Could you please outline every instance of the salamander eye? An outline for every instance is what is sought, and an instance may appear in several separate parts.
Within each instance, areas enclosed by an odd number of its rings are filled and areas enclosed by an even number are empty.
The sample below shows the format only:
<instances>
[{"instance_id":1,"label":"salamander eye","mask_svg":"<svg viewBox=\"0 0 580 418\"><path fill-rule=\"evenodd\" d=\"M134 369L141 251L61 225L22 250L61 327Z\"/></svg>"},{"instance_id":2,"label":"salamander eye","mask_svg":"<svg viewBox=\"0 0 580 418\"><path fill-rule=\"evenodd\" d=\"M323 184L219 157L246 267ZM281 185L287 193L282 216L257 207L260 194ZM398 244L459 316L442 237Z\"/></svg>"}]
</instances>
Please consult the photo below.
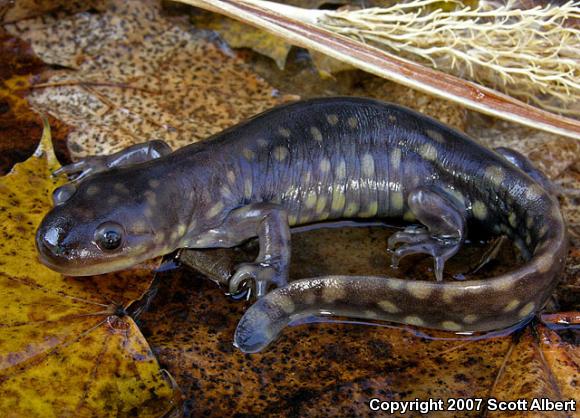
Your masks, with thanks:
<instances>
[{"instance_id":1,"label":"salamander eye","mask_svg":"<svg viewBox=\"0 0 580 418\"><path fill-rule=\"evenodd\" d=\"M106 222L98 226L94 235L94 239L96 243L101 250L108 251L112 251L118 249L122 244L124 235L124 231L122 226L114 222Z\"/></svg>"}]
</instances>

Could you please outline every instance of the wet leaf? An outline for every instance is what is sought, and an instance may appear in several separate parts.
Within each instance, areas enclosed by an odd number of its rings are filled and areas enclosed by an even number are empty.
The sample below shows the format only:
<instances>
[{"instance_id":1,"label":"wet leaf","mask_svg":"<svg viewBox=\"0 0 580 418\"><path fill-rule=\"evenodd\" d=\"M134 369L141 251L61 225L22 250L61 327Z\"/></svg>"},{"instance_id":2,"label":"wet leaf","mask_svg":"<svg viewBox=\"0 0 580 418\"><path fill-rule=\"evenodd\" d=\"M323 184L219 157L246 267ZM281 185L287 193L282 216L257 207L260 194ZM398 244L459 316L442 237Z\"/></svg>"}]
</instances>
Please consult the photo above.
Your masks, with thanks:
<instances>
[{"instance_id":1,"label":"wet leaf","mask_svg":"<svg viewBox=\"0 0 580 418\"><path fill-rule=\"evenodd\" d=\"M513 343L505 357L504 362L498 374L496 382L491 391L490 396L500 400L511 400L524 399L528 400L546 398L553 401L562 400L577 399L580 393L576 386L580 375L580 360L578 348L568 343L561 341L557 334L542 326L538 326L534 332L531 328L527 329L518 341ZM528 411L520 411L509 415L514 416L529 416ZM568 417L568 412L555 412L553 416ZM492 412L489 416L504 416L503 412Z\"/></svg>"},{"instance_id":2,"label":"wet leaf","mask_svg":"<svg viewBox=\"0 0 580 418\"><path fill-rule=\"evenodd\" d=\"M157 138L167 140L174 149L209 136L247 117L281 102L283 98L260 78L256 77L242 61L233 57L231 51L220 49L220 45L199 33L192 33L163 16L156 2L123 1L117 0L103 13L83 13L27 20L16 25L5 25L9 31L31 42L35 52L46 62L69 68L53 71L46 82L35 85L35 90L28 98L35 108L52 115L74 128L69 137L69 147L73 156L108 153L119 150L131 144ZM118 24L121 15L123 24Z\"/></svg>"},{"instance_id":3,"label":"wet leaf","mask_svg":"<svg viewBox=\"0 0 580 418\"><path fill-rule=\"evenodd\" d=\"M198 27L217 31L223 39L231 48L242 48L247 47L274 60L280 69L284 69L286 62L287 56L292 46L279 38L263 31L244 24L238 21L213 14L206 13L201 15L194 16L193 23Z\"/></svg>"},{"instance_id":4,"label":"wet leaf","mask_svg":"<svg viewBox=\"0 0 580 418\"><path fill-rule=\"evenodd\" d=\"M199 10L193 16L193 23L198 27L217 31L231 48L249 48L274 60L280 69L285 69L287 57L292 45L269 33L233 19ZM315 64L320 72L330 77L332 73L354 68L315 52L313 57ZM295 0L282 2L304 8L315 9L324 4L328 5L333 4L337 5L347 3L347 0Z\"/></svg>"},{"instance_id":5,"label":"wet leaf","mask_svg":"<svg viewBox=\"0 0 580 418\"><path fill-rule=\"evenodd\" d=\"M510 400L533 395L569 399L575 395L578 349L559 340L557 335L543 327L526 329L523 336L507 334L476 340L436 331L423 330L430 338L410 328L333 323L301 325L285 329L281 337L263 352L250 355L241 354L231 343L238 320L249 305L224 298L221 290L186 271L178 274L159 276L158 297L143 318L145 324L144 333L160 357L182 386L187 397L196 400L190 404L190 415L221 416L232 409L243 415L316 416L366 416L369 399L399 400L465 398L487 398L491 392L499 400ZM357 228L310 231L292 236L293 249L290 276L294 279L331 274L378 274L419 280L429 274L432 264L430 258L420 256L404 260L398 270L391 270L383 246L392 230ZM253 259L258 251L254 242L240 248L208 250L201 252L184 252L184 262L209 266L219 273L211 279L221 284L237 264ZM458 255L449 261L446 272L450 275L471 270L478 263L485 247L463 246ZM498 254L498 262L483 267L477 274L481 277L495 276L513 268L515 254L510 245ZM550 356L555 359L542 366L532 361ZM553 340L536 336L536 332L548 333ZM433 416L448 416L449 412L438 412Z\"/></svg>"},{"instance_id":6,"label":"wet leaf","mask_svg":"<svg viewBox=\"0 0 580 418\"><path fill-rule=\"evenodd\" d=\"M127 416L139 409L139 416L159 416L177 407L176 392L161 370L147 343L131 318L124 314L126 308L148 288L150 273L133 271L104 277L73 279L53 272L38 262L34 241L36 227L49 207L51 191L59 183L50 177L50 172L58 166L51 144L47 124L42 140L34 156L25 162L16 165L11 173L0 180L0 294L3 302L0 307L0 409L4 416L41 417L72 415L81 417L92 416Z\"/></svg>"},{"instance_id":7,"label":"wet leaf","mask_svg":"<svg viewBox=\"0 0 580 418\"><path fill-rule=\"evenodd\" d=\"M31 84L47 66L35 55L27 43L7 33L4 29L0 27L0 138L0 175L8 172L14 163L26 160L34 151L42 131L42 125L37 113L32 110L24 97L30 92ZM60 159L66 162L64 139L68 131L67 127L61 122L51 118L51 123L53 127L53 139Z\"/></svg>"}]
</instances>

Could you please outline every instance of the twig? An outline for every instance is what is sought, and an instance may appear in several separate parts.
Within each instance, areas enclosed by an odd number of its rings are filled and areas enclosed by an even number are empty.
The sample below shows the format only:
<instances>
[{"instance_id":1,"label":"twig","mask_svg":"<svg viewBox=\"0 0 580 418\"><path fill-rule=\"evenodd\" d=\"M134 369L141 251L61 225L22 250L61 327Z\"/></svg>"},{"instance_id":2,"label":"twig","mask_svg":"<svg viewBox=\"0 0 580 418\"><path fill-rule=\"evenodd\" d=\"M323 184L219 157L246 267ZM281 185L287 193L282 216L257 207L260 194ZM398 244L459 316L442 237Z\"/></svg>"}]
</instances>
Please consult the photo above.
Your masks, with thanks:
<instances>
[{"instance_id":1,"label":"twig","mask_svg":"<svg viewBox=\"0 0 580 418\"><path fill-rule=\"evenodd\" d=\"M551 113L526 104L510 96L472 82L427 67L342 35L334 33L315 24L322 14L328 12L321 10L307 10L280 4L257 0L175 0L219 13L252 25L283 38L290 43L315 50L369 72L421 91L450 100L477 111L546 131L580 139L580 122L576 120ZM406 7L404 3L399 7Z\"/></svg>"}]
</instances>

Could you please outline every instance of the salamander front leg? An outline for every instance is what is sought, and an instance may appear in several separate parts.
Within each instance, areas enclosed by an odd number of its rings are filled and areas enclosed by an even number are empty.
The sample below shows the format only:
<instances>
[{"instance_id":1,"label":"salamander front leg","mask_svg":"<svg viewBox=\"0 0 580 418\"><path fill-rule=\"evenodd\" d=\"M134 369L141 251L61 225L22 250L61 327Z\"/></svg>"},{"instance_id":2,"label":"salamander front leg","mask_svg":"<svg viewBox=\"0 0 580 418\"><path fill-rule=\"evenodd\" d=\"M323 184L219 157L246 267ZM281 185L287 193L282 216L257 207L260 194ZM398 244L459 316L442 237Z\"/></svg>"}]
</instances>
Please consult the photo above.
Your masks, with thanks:
<instances>
[{"instance_id":1,"label":"salamander front leg","mask_svg":"<svg viewBox=\"0 0 580 418\"><path fill-rule=\"evenodd\" d=\"M394 234L389 238L388 245L389 249L393 251L392 260L393 267L397 267L400 259L405 256L418 253L429 254L434 258L435 276L438 282L443 279L444 263L458 251L464 238L465 222L463 211L457 203L451 198L442 193L424 188L420 188L411 192L408 198L409 207L415 216L424 226L412 225Z\"/></svg>"},{"instance_id":2,"label":"salamander front leg","mask_svg":"<svg viewBox=\"0 0 580 418\"><path fill-rule=\"evenodd\" d=\"M163 140L153 140L144 143L136 144L118 152L110 155L98 156L89 156L74 163L62 167L52 172L53 176L58 176L63 174L69 177L70 182L54 190L53 195L53 205L57 206L67 201L76 190L76 185L89 176L99 172L105 171L111 168L116 167L126 166L159 158L172 152L171 148Z\"/></svg>"},{"instance_id":3,"label":"salamander front leg","mask_svg":"<svg viewBox=\"0 0 580 418\"><path fill-rule=\"evenodd\" d=\"M161 140L154 140L143 143L136 144L110 155L96 156L98 155L88 156L74 163L61 167L52 174L56 176L63 174L67 174L72 182L79 182L88 176L115 167L126 166L159 158L172 152L168 144Z\"/></svg>"},{"instance_id":4,"label":"salamander front leg","mask_svg":"<svg viewBox=\"0 0 580 418\"><path fill-rule=\"evenodd\" d=\"M290 233L288 224L287 213L276 204L257 203L235 210L227 219L228 229L243 240L257 235L259 239L260 250L258 256L254 262L241 264L229 282L229 289L232 294L240 293L242 284L253 281L257 298L264 296L272 284L278 287L286 285L288 278L288 269L290 258Z\"/></svg>"}]
</instances>

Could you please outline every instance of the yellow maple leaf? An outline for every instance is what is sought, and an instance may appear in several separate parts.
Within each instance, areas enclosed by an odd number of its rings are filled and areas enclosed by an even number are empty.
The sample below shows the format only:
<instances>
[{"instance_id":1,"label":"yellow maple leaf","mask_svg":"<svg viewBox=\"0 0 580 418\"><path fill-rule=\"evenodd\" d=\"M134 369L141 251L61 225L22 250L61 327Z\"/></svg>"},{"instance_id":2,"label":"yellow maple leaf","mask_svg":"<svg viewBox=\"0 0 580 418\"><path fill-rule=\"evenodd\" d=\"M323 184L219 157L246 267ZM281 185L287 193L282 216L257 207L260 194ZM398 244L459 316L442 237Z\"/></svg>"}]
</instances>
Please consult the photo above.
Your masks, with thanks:
<instances>
[{"instance_id":1,"label":"yellow maple leaf","mask_svg":"<svg viewBox=\"0 0 580 418\"><path fill-rule=\"evenodd\" d=\"M11 173L0 179L0 317L0 410L2 416L126 416L138 412L138 416L160 416L175 408L178 392L164 375L144 338L131 317L125 314L125 309L148 289L151 279L145 279L136 272L82 279L64 277L38 263L34 241L35 229L50 206L49 194L61 181L50 178L50 172L59 167L51 145L49 125L45 119L42 139L34 155L25 162L15 165Z\"/></svg>"}]
</instances>

